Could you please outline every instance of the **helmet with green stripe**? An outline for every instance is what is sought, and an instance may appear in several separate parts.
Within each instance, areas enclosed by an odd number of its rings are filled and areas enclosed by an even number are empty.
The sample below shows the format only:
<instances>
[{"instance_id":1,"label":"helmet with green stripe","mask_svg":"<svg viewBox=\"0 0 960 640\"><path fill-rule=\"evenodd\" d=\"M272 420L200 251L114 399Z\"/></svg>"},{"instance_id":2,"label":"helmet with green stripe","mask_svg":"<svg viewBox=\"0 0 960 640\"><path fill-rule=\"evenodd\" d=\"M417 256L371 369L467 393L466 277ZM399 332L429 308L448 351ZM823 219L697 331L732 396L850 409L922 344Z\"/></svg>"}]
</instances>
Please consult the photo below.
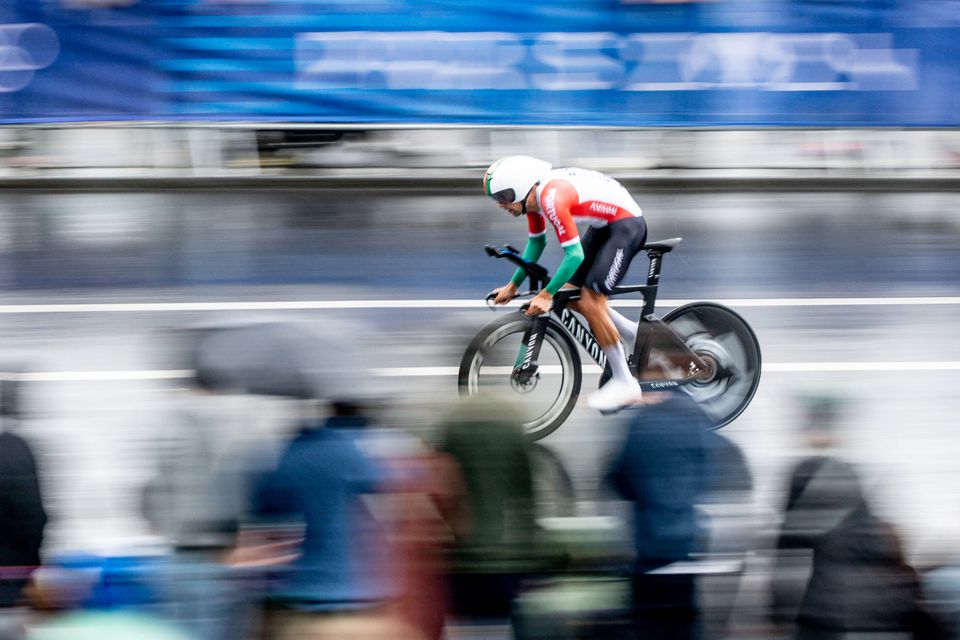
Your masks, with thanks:
<instances>
[{"instance_id":1,"label":"helmet with green stripe","mask_svg":"<svg viewBox=\"0 0 960 640\"><path fill-rule=\"evenodd\" d=\"M493 163L487 170L484 176L484 190L487 195L502 204L507 204L523 202L530 191L553 166L548 162L524 155L516 155L502 158Z\"/></svg>"}]
</instances>

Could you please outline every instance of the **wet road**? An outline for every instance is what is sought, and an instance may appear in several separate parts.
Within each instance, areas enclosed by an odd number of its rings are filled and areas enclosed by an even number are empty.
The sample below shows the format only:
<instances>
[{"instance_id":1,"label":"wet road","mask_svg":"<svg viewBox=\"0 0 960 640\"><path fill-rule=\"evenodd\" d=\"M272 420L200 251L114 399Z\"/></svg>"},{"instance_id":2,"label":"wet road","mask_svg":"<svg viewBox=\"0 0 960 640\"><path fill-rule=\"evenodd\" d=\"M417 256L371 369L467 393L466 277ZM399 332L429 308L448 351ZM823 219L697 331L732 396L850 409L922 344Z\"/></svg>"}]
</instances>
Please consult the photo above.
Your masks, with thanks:
<instances>
[{"instance_id":1,"label":"wet road","mask_svg":"<svg viewBox=\"0 0 960 640\"><path fill-rule=\"evenodd\" d=\"M168 330L201 322L280 317L310 321L357 344L379 374L374 380L392 400L387 419L411 428L429 428L438 406L455 395L454 369L469 337L495 316L478 301L510 276L510 267L483 255L483 243L523 245L524 227L480 198L462 196L400 197L250 191L234 193L6 195L0 198L0 221L6 232L0 258L0 338L5 362L27 362L35 373L27 388L34 417L23 426L44 444L44 468L53 492L56 544L117 540L145 530L137 518L139 488L150 474L151 444L168 419L169 393L184 365L169 345ZM801 390L830 388L850 397L843 448L863 467L868 487L883 511L904 530L913 549L939 544L940 537L960 541L959 440L955 435L960 377L960 199L956 194L728 193L712 195L638 194L654 239L683 236L683 245L666 257L660 291L664 310L677 301L698 299L726 301L749 321L760 339L765 368L757 396L742 417L722 431L747 454L757 485L757 510L769 524L781 498L782 476L799 447L797 395ZM602 418L580 405L566 425L543 442L564 462L583 501L593 500L604 459L620 438L617 418ZM247 400L232 406L251 431L276 425L286 410L275 403ZM286 308L240 308L253 301L287 301ZM551 266L560 260L556 244L551 242L543 262ZM627 277L642 278L646 260L640 260ZM54 306L90 302L83 310ZM180 307L150 307L157 303L182 303Z\"/></svg>"}]
</instances>

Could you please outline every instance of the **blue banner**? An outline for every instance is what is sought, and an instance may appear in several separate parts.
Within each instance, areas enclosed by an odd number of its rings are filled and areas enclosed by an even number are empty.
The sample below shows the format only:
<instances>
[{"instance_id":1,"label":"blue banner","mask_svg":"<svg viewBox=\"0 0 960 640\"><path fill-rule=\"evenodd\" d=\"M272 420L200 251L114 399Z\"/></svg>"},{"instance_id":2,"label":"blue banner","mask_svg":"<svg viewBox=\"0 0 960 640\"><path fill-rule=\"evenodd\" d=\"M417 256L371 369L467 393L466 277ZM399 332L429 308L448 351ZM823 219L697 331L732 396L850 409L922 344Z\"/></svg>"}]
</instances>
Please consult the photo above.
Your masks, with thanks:
<instances>
[{"instance_id":1,"label":"blue banner","mask_svg":"<svg viewBox=\"0 0 960 640\"><path fill-rule=\"evenodd\" d=\"M493 0L10 0L0 11L0 121L8 123L92 121L243 121L320 123L640 126L960 126L960 0L751 0L667 3L620 0L555 0L550 3L499 3Z\"/></svg>"}]
</instances>

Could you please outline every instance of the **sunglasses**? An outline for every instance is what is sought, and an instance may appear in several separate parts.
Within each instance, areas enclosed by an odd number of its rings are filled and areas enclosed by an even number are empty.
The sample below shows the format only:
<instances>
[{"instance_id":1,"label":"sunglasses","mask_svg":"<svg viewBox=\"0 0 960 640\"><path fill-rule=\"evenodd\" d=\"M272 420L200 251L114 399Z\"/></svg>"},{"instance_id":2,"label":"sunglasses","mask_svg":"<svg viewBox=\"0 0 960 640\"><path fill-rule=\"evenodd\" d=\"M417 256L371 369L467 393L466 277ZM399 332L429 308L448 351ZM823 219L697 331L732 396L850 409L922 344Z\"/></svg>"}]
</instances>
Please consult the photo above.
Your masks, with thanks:
<instances>
[{"instance_id":1,"label":"sunglasses","mask_svg":"<svg viewBox=\"0 0 960 640\"><path fill-rule=\"evenodd\" d=\"M509 188L497 192L490 195L494 200L501 204L510 204L514 202L515 198L515 192L513 188Z\"/></svg>"}]
</instances>

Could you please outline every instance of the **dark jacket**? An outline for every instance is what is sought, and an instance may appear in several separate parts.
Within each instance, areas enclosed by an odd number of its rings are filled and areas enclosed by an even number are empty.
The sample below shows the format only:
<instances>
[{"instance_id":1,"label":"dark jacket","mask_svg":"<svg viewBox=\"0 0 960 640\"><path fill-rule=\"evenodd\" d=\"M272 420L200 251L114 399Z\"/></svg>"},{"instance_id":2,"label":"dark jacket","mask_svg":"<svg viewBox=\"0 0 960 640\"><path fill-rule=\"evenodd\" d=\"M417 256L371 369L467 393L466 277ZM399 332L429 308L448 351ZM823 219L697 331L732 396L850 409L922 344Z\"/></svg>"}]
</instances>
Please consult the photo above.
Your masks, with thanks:
<instances>
[{"instance_id":1,"label":"dark jacket","mask_svg":"<svg viewBox=\"0 0 960 640\"><path fill-rule=\"evenodd\" d=\"M27 442L18 436L7 432L0 432L0 572L0 607L8 607L16 604L29 573L29 568L39 565L42 540L47 517L42 504L37 468L33 453Z\"/></svg>"},{"instance_id":2,"label":"dark jacket","mask_svg":"<svg viewBox=\"0 0 960 640\"><path fill-rule=\"evenodd\" d=\"M644 406L630 413L627 438L608 471L607 480L620 497L633 503L635 548L637 571L644 571L688 558L702 540L702 532L696 508L705 490L708 476L706 433L709 427L706 417L691 399L683 393L674 393L664 402Z\"/></svg>"},{"instance_id":3,"label":"dark jacket","mask_svg":"<svg viewBox=\"0 0 960 640\"><path fill-rule=\"evenodd\" d=\"M843 460L830 456L816 456L802 461L792 473L779 549L811 549L813 553L812 571L799 607L797 620L803 626L832 631L914 631L925 616L920 606L921 595L919 577L906 562L898 536L891 526L872 512L853 466Z\"/></svg>"}]
</instances>

